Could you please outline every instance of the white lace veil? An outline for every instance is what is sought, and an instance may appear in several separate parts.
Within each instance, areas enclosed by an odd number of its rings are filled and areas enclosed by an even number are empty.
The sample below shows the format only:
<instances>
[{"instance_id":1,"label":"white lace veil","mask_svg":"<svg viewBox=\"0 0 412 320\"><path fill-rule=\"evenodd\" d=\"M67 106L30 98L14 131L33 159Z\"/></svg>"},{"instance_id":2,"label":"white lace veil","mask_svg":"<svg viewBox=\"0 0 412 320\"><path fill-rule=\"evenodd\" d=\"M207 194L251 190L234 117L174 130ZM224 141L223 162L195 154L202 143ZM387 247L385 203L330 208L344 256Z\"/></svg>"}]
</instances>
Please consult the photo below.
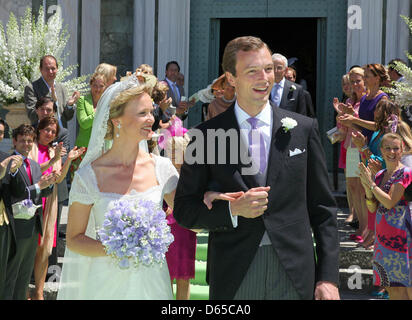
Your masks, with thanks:
<instances>
[{"instance_id":1,"label":"white lace veil","mask_svg":"<svg viewBox=\"0 0 412 320\"><path fill-rule=\"evenodd\" d=\"M119 82L115 83L105 90L100 98L97 106L92 128L89 146L84 158L78 167L81 168L92 162L102 155L106 151L111 148L112 142L104 139L107 131L107 124L109 117L111 102L123 91L142 85L138 80L136 76L132 75ZM144 150L148 151L147 142L144 140L139 144Z\"/></svg>"}]
</instances>

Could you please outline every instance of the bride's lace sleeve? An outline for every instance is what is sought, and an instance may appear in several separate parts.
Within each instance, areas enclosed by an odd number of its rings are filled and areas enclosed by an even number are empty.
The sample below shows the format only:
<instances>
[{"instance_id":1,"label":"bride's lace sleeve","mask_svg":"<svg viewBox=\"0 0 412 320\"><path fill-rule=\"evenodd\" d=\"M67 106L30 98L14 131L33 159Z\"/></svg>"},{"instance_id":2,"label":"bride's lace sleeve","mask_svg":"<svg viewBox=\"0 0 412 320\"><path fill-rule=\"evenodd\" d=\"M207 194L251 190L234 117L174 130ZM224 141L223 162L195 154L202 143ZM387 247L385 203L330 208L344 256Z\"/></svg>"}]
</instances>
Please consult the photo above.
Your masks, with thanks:
<instances>
[{"instance_id":1,"label":"bride's lace sleeve","mask_svg":"<svg viewBox=\"0 0 412 320\"><path fill-rule=\"evenodd\" d=\"M176 189L179 178L179 175L176 169L173 165L170 159L164 157L158 156L156 156L158 160L157 161L156 168L158 176L159 182L163 186L163 190L164 194L166 194L170 193L174 190Z\"/></svg>"},{"instance_id":2,"label":"bride's lace sleeve","mask_svg":"<svg viewBox=\"0 0 412 320\"><path fill-rule=\"evenodd\" d=\"M89 166L81 168L76 171L74 177L71 187L69 198L69 207L73 202L77 202L88 205L95 203L95 189L92 183L93 180L88 171Z\"/></svg>"}]
</instances>

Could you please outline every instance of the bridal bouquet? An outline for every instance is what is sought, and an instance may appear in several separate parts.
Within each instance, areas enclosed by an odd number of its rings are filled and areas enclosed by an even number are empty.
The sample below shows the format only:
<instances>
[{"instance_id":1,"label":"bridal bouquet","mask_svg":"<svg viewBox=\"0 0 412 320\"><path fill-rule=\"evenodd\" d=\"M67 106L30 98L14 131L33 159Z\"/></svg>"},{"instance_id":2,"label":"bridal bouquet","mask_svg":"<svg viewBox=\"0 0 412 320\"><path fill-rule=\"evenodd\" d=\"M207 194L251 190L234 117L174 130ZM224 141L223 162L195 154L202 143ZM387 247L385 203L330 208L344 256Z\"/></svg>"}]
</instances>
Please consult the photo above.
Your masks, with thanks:
<instances>
[{"instance_id":1,"label":"bridal bouquet","mask_svg":"<svg viewBox=\"0 0 412 320\"><path fill-rule=\"evenodd\" d=\"M170 232L170 228L167 224L165 213L160 206L151 201L141 200L137 201L120 200L115 202L112 208L106 213L102 228L98 230L98 236L105 248L107 254L113 258L121 269L128 269L131 263L136 268L140 265L147 266L151 266L154 264L162 264L165 259L165 253L167 252L169 245L173 242L174 238Z\"/></svg>"}]
</instances>

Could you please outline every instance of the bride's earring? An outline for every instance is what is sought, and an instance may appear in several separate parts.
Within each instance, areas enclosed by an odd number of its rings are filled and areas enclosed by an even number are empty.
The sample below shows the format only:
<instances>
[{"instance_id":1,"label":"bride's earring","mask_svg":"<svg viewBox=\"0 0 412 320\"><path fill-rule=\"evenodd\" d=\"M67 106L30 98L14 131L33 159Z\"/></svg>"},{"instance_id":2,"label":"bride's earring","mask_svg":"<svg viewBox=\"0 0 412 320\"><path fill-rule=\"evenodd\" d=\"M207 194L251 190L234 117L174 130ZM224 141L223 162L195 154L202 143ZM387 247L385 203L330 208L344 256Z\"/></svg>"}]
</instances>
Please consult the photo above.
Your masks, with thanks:
<instances>
[{"instance_id":1,"label":"bride's earring","mask_svg":"<svg viewBox=\"0 0 412 320\"><path fill-rule=\"evenodd\" d=\"M120 130L121 126L120 122L119 122L116 127L118 128L118 132L116 134L116 138L119 138L120 136Z\"/></svg>"}]
</instances>

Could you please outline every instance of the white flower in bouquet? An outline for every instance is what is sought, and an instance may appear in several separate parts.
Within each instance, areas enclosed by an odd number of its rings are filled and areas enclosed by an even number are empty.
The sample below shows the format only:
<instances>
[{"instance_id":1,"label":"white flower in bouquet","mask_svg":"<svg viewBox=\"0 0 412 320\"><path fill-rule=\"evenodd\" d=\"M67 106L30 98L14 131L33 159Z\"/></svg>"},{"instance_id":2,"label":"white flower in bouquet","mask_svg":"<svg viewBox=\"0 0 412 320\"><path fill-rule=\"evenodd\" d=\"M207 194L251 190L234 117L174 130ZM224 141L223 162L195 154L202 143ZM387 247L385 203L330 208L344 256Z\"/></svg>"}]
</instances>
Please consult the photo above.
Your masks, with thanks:
<instances>
[{"instance_id":1,"label":"white flower in bouquet","mask_svg":"<svg viewBox=\"0 0 412 320\"><path fill-rule=\"evenodd\" d=\"M47 54L53 55L57 59L59 66L59 71L57 75L56 80L64 85L70 95L75 91L80 91L82 95L88 91L87 75L79 77L75 77L68 81L64 81L76 70L77 66L64 67L63 62L67 56L62 54L69 38L66 29L62 29L62 25L61 10L57 10L55 14L50 17L46 23L43 9L41 8L36 22L29 7L24 16L20 21L20 28L15 15L11 13L5 30L0 22L0 104L9 104L24 101L24 90L25 86L39 78L40 74L39 66L41 57Z\"/></svg>"}]
</instances>

